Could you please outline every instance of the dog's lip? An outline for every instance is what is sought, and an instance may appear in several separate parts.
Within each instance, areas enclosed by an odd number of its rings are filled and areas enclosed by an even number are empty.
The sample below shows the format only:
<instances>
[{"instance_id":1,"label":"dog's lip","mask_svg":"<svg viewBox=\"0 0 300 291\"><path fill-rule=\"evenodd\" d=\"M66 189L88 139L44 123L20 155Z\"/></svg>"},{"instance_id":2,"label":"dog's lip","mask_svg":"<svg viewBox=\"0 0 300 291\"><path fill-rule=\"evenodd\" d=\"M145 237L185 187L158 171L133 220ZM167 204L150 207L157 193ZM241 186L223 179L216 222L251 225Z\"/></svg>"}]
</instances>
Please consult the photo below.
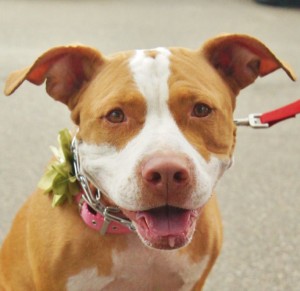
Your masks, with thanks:
<instances>
[{"instance_id":1,"label":"dog's lip","mask_svg":"<svg viewBox=\"0 0 300 291\"><path fill-rule=\"evenodd\" d=\"M188 242L194 231L196 218L198 217L201 209L186 209L167 205L163 206L141 211L125 211L125 215L134 222L138 233L142 238L145 243L156 248L169 249L174 249L183 246Z\"/></svg>"}]
</instances>

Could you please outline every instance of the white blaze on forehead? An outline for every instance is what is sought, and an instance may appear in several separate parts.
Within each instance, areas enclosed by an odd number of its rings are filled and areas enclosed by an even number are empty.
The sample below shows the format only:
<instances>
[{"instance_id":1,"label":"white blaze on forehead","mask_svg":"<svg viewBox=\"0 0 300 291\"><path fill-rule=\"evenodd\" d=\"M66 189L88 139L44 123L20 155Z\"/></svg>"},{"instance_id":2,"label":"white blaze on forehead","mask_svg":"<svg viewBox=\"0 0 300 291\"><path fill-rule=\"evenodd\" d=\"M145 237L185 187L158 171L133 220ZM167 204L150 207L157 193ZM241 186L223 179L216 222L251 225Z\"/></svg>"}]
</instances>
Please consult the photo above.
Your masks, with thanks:
<instances>
[{"instance_id":1,"label":"white blaze on forehead","mask_svg":"<svg viewBox=\"0 0 300 291\"><path fill-rule=\"evenodd\" d=\"M170 144L172 144L174 152L180 150L178 147L179 143L175 141L180 137L183 137L174 120L168 106L169 92L169 86L168 82L170 74L170 58L171 52L165 48L158 48L154 50L152 55L149 51L137 50L135 55L130 62L130 69L132 72L134 80L138 89L143 95L146 101L147 107L147 112L146 121L143 129L137 138L139 141L139 146L146 154L152 148L154 152L158 150L171 150Z\"/></svg>"},{"instance_id":2,"label":"white blaze on forehead","mask_svg":"<svg viewBox=\"0 0 300 291\"><path fill-rule=\"evenodd\" d=\"M143 204L143 194L140 190L139 184L137 167L145 157L160 151L169 151L186 155L193 165L194 170L195 182L188 204L182 206L188 208L201 207L208 199L217 181L226 168L226 163L215 157L211 157L210 162L207 163L200 153L195 150L194 146L189 143L177 125L168 107L169 89L168 81L170 74L170 51L164 48L160 48L151 53L146 51L138 50L129 62L129 67L131 71L138 90L142 93L146 101L147 107L147 112L143 129L131 140L127 144L123 149L117 150L112 144L94 145L89 145L82 142L79 146L82 166L86 174L93 182L98 187L106 192L112 199L117 204L121 207L130 210L141 210L148 206Z\"/></svg>"},{"instance_id":3,"label":"white blaze on forehead","mask_svg":"<svg viewBox=\"0 0 300 291\"><path fill-rule=\"evenodd\" d=\"M130 68L133 74L133 77L137 86L139 90L144 96L147 102L147 107L148 113L154 110L160 109L161 106L166 106L168 97L169 96L168 81L170 74L169 66L170 60L169 62L170 51L164 48L159 48L154 50L156 54L152 57L152 56L146 54L146 51L140 50L136 51L135 55L130 62Z\"/></svg>"}]
</instances>

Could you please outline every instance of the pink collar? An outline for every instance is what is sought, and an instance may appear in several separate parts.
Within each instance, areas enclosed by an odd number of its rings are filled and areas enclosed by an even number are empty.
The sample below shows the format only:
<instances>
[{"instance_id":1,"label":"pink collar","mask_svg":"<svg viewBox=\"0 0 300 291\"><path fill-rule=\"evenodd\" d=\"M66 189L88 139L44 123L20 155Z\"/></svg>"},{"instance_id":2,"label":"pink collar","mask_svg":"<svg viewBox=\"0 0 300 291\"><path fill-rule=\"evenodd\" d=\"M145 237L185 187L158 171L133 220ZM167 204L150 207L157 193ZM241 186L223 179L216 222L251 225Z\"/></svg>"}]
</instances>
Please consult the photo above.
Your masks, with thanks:
<instances>
[{"instance_id":1,"label":"pink collar","mask_svg":"<svg viewBox=\"0 0 300 291\"><path fill-rule=\"evenodd\" d=\"M76 195L76 201L79 205L79 207L80 215L82 219L88 227L97 231L104 235L105 233L112 234L125 234L133 232L126 226L116 221L110 221L106 220L104 216L100 213L96 211L91 207L90 207L86 201L82 199L83 192L82 194L81 192Z\"/></svg>"}]
</instances>

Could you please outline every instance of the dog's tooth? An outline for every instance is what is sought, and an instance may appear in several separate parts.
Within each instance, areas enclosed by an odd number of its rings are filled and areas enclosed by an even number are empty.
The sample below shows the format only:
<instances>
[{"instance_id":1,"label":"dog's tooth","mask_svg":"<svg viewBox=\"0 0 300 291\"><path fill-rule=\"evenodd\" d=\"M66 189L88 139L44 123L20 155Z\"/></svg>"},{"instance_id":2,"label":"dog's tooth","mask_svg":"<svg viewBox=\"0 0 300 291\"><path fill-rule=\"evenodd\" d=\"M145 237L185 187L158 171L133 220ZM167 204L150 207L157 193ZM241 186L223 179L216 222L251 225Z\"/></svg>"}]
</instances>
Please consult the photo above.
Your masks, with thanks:
<instances>
[{"instance_id":1,"label":"dog's tooth","mask_svg":"<svg viewBox=\"0 0 300 291\"><path fill-rule=\"evenodd\" d=\"M171 236L170 235L168 239L169 243L169 245L172 249L175 245L175 237Z\"/></svg>"}]
</instances>

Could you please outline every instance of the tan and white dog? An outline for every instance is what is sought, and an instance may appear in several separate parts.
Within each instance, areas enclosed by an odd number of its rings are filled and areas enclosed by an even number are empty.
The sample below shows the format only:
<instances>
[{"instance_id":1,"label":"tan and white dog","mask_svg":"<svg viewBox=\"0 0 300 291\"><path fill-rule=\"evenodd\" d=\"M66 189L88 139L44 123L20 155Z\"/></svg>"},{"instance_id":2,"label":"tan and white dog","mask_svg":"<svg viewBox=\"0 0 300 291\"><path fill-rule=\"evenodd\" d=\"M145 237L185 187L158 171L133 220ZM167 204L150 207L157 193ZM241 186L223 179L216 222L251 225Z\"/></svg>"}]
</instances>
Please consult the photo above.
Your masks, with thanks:
<instances>
[{"instance_id":1,"label":"tan and white dog","mask_svg":"<svg viewBox=\"0 0 300 291\"><path fill-rule=\"evenodd\" d=\"M224 172L231 165L236 136L236 127L233 120L233 113L239 91L253 82L259 76L264 76L282 67L291 79L295 79L291 70L257 39L244 35L225 35L208 40L201 49L163 48L122 52L106 58L96 50L85 46L64 46L51 49L45 53L30 67L12 74L7 80L5 92L9 96L26 80L40 86L46 79L46 90L51 97L67 105L71 112L72 121L78 126L77 141L81 167L93 190L97 188L104 194L103 203L118 207L125 218L131 221L136 231L124 234L100 234L86 225L78 213L78 206L76 202L52 208L50 196L41 195L41 190L37 190L28 200L19 212L3 245L0 256L0 291L49 290L200 290L219 253L222 242L222 225L214 190L216 184Z\"/></svg>"}]
</instances>

